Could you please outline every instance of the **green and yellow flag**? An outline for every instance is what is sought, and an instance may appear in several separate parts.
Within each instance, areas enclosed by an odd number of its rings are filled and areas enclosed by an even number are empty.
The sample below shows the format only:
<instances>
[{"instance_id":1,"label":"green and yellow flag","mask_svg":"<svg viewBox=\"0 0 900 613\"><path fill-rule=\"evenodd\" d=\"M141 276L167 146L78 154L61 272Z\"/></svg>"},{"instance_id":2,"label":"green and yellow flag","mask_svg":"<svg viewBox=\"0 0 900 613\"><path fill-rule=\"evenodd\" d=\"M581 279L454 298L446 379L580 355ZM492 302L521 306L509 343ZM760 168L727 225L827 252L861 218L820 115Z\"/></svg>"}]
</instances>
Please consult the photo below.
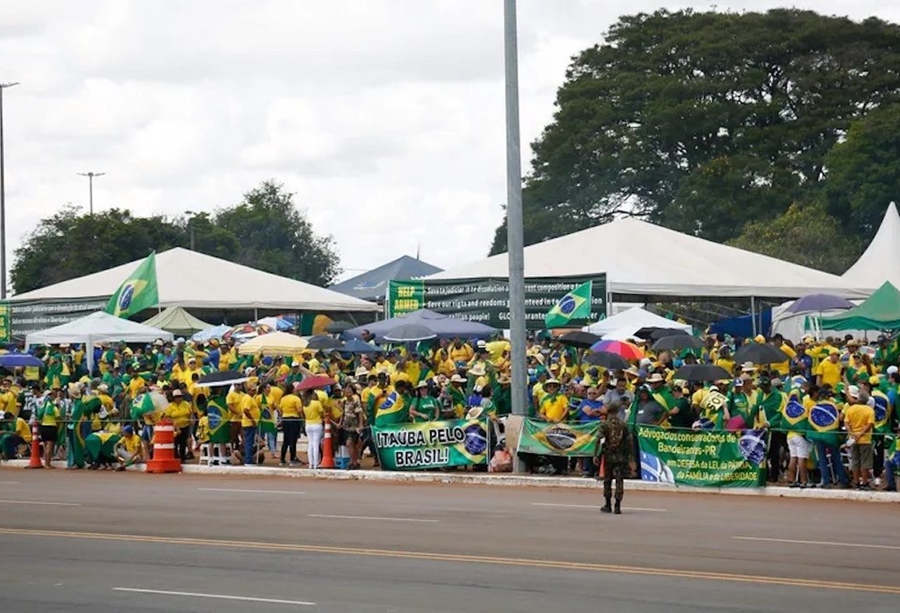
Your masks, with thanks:
<instances>
[{"instance_id":1,"label":"green and yellow flag","mask_svg":"<svg viewBox=\"0 0 900 613\"><path fill-rule=\"evenodd\" d=\"M127 318L145 309L156 306L159 302L155 261L155 252L152 252L110 298L105 311L117 317Z\"/></svg>"},{"instance_id":2,"label":"green and yellow flag","mask_svg":"<svg viewBox=\"0 0 900 613\"><path fill-rule=\"evenodd\" d=\"M548 312L545 317L545 324L547 328L567 327L571 320L590 318L592 294L592 281L588 281L575 288L560 299Z\"/></svg>"}]
</instances>

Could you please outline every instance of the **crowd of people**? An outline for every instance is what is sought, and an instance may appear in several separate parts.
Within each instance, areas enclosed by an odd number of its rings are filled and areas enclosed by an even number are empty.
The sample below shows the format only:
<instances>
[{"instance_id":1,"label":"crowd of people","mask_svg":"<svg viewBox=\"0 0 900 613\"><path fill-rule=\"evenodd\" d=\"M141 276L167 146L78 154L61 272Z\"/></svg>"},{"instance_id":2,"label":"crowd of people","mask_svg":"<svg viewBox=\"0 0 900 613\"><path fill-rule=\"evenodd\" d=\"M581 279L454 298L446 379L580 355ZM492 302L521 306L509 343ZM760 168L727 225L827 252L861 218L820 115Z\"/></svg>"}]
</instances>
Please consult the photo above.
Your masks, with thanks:
<instances>
[{"instance_id":1,"label":"crowd of people","mask_svg":"<svg viewBox=\"0 0 900 613\"><path fill-rule=\"evenodd\" d=\"M447 339L409 346L379 348L371 356L309 349L290 356L262 357L240 354L235 341L154 343L143 347L114 342L93 348L95 371L88 373L84 347L54 346L34 350L46 366L19 370L0 381L0 453L9 458L28 454L32 419L39 425L46 464L65 459L68 468L126 466L149 459L154 425L165 418L175 425L177 456L187 462L203 448L216 462L254 464L271 457L282 465L304 465L297 443L306 436L308 466L318 468L325 421L335 429L338 444L348 448L350 468L358 468L366 452L377 459L370 427L477 416L497 422L511 412L510 343L499 334L487 340ZM870 487L870 480L895 490L894 470L898 464L895 408L900 377L887 337L868 345L853 338L791 341L778 336L743 341L720 335L705 337L703 349L653 352L641 339L632 339L644 351L628 368L615 370L592 365L585 358L589 351L568 346L546 333L531 335L526 348L529 382L527 416L549 422L622 420L633 434L638 426L740 430L766 427L771 433L768 461L768 480L799 486ZM777 364L734 363L733 354L744 343L773 344L789 359ZM729 376L717 381L676 380L678 367L693 364L719 365ZM590 476L597 468L589 459L576 464L539 458L531 469L562 472L577 468ZM204 376L231 371L235 382L209 387L200 382ZM303 381L324 374L331 383L307 388ZM846 455L852 475L843 468Z\"/></svg>"}]
</instances>

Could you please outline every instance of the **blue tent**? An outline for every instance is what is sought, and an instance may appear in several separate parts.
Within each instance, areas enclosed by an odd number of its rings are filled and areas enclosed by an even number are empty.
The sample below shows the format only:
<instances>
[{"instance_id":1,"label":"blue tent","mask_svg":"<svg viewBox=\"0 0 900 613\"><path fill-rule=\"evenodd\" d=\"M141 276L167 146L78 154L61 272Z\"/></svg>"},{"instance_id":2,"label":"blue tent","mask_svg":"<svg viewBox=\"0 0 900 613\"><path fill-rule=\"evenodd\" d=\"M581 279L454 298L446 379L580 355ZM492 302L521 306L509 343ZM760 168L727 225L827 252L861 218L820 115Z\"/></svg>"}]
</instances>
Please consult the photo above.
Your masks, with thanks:
<instances>
[{"instance_id":1,"label":"blue tent","mask_svg":"<svg viewBox=\"0 0 900 613\"><path fill-rule=\"evenodd\" d=\"M712 334L728 334L736 338L751 338L754 336L753 329L753 319L751 315L745 315L721 320L711 325L709 331ZM767 334L771 327L772 323L772 309L765 309L757 313L757 333Z\"/></svg>"},{"instance_id":2,"label":"blue tent","mask_svg":"<svg viewBox=\"0 0 900 613\"><path fill-rule=\"evenodd\" d=\"M368 331L380 340L393 329L403 324L414 324L424 326L436 334L438 338L487 338L498 331L494 328L477 322L472 322L443 315L427 309L421 309L401 317L397 317L353 328L345 332L343 336L347 338L361 337L363 331Z\"/></svg>"}]
</instances>

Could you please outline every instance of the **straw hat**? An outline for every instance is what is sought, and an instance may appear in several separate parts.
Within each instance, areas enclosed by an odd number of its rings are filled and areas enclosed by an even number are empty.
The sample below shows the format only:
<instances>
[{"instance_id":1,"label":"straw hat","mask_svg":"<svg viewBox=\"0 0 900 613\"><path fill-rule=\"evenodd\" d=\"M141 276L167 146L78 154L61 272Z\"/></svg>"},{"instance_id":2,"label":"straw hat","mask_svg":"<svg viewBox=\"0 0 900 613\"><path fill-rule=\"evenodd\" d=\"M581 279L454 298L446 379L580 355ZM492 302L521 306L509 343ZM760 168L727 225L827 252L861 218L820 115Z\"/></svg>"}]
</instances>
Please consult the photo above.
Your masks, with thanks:
<instances>
[{"instance_id":1,"label":"straw hat","mask_svg":"<svg viewBox=\"0 0 900 613\"><path fill-rule=\"evenodd\" d=\"M470 420L474 420L480 418L484 411L483 407L477 406L479 407L474 407L469 410L466 415L466 419Z\"/></svg>"}]
</instances>

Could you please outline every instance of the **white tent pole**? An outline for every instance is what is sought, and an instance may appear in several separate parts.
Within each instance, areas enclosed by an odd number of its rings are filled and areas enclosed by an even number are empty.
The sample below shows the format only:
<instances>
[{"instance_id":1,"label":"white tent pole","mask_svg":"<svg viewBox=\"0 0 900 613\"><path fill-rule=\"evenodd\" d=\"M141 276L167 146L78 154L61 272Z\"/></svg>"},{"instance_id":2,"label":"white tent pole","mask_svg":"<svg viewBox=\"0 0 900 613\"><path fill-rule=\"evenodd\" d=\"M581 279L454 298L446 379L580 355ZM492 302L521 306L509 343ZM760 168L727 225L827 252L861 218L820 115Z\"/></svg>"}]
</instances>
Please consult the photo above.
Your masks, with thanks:
<instances>
[{"instance_id":1,"label":"white tent pole","mask_svg":"<svg viewBox=\"0 0 900 613\"><path fill-rule=\"evenodd\" d=\"M88 363L89 378L93 378L94 345L91 341L91 336L88 334L85 348L85 352Z\"/></svg>"},{"instance_id":2,"label":"white tent pole","mask_svg":"<svg viewBox=\"0 0 900 613\"><path fill-rule=\"evenodd\" d=\"M752 333L754 337L758 335L758 329L756 317L756 312L755 297L751 296L750 299L751 311L752 329Z\"/></svg>"}]
</instances>

